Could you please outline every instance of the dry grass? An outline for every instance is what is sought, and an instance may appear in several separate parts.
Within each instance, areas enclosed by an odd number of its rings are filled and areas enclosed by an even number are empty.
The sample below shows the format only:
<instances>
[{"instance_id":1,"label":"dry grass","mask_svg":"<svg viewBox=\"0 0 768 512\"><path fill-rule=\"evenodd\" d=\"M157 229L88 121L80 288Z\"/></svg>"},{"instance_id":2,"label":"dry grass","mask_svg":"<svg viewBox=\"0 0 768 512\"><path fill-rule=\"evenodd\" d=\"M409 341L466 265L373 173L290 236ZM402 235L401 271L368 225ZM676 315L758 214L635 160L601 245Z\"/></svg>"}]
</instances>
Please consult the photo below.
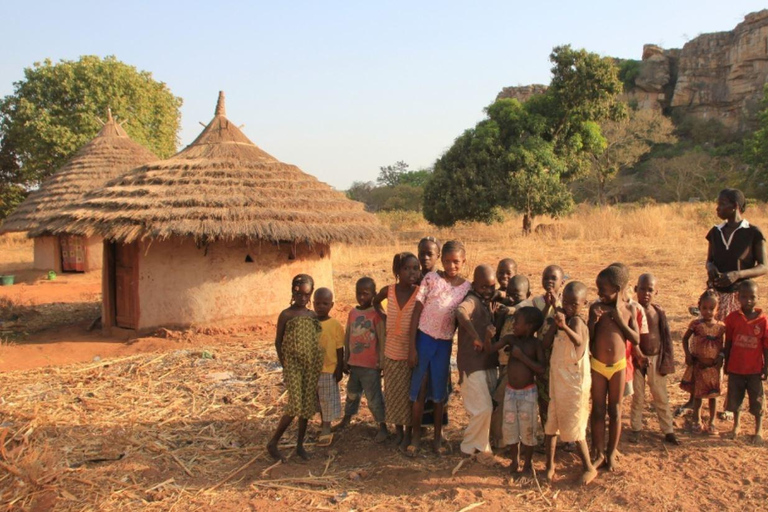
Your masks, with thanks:
<instances>
[{"instance_id":1,"label":"dry grass","mask_svg":"<svg viewBox=\"0 0 768 512\"><path fill-rule=\"evenodd\" d=\"M21 247L27 248L28 247L31 249L33 245L33 241L26 236L26 233L8 233L0 235L0 248L7 249L11 249Z\"/></svg>"}]
</instances>

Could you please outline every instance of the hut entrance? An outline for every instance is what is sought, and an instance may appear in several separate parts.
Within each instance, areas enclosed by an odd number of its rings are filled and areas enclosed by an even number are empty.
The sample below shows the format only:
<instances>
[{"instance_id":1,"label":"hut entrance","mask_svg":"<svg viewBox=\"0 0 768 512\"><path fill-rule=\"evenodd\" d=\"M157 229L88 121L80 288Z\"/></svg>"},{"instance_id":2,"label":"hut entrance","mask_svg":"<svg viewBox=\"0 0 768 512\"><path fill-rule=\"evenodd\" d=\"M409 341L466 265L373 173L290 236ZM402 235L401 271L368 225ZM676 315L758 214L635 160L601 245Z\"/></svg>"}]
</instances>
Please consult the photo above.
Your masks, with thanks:
<instances>
[{"instance_id":1,"label":"hut entrance","mask_svg":"<svg viewBox=\"0 0 768 512\"><path fill-rule=\"evenodd\" d=\"M114 250L114 258L115 308L114 312L115 324L119 327L131 329L136 329L138 325L138 243L124 244L113 244Z\"/></svg>"},{"instance_id":2,"label":"hut entrance","mask_svg":"<svg viewBox=\"0 0 768 512\"><path fill-rule=\"evenodd\" d=\"M85 272L86 258L86 240L84 237L71 235L61 235L59 239L61 259L61 270L64 272Z\"/></svg>"}]
</instances>

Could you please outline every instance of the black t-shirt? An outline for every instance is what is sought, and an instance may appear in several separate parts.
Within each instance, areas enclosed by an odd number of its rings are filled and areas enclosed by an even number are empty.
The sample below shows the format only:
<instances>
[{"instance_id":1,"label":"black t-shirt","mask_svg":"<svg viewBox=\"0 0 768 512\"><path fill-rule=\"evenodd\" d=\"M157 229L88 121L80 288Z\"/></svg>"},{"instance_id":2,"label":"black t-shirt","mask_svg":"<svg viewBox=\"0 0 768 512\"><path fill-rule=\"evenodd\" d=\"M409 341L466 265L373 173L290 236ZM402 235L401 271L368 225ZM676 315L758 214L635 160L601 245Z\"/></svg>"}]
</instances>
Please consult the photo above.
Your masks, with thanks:
<instances>
[{"instance_id":1,"label":"black t-shirt","mask_svg":"<svg viewBox=\"0 0 768 512\"><path fill-rule=\"evenodd\" d=\"M751 225L744 219L741 226L732 233L729 240L723 234L719 226L713 227L706 236L712 250L713 261L720 274L754 267L756 263L754 245L766 239L758 227ZM727 287L714 287L718 292L729 293L736 291L737 282Z\"/></svg>"}]
</instances>

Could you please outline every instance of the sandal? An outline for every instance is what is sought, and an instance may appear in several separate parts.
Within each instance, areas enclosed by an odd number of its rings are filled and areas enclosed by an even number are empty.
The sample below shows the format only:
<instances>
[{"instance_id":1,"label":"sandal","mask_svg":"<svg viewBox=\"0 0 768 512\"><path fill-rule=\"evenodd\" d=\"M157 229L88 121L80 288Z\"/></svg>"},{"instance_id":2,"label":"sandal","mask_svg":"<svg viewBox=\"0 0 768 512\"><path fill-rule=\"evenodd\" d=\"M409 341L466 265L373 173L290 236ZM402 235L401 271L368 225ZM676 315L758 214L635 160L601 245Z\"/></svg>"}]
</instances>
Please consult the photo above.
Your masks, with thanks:
<instances>
[{"instance_id":1,"label":"sandal","mask_svg":"<svg viewBox=\"0 0 768 512\"><path fill-rule=\"evenodd\" d=\"M720 433L719 432L717 428L714 424L710 423L707 427L706 430L707 434L708 434L712 436L716 436Z\"/></svg>"},{"instance_id":2,"label":"sandal","mask_svg":"<svg viewBox=\"0 0 768 512\"><path fill-rule=\"evenodd\" d=\"M316 446L321 447L327 447L331 445L333 441L334 437L334 433L330 433L328 434L320 435L317 441Z\"/></svg>"}]
</instances>

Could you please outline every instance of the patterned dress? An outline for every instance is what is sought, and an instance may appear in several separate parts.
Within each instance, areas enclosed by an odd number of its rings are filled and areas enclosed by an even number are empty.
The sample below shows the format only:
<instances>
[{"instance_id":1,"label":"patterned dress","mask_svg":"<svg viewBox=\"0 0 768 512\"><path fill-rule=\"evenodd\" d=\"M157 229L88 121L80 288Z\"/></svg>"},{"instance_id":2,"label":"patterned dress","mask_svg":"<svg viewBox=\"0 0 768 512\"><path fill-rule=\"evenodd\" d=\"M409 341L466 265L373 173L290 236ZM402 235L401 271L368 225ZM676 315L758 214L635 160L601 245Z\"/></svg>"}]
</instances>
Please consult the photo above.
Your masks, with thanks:
<instances>
[{"instance_id":1,"label":"patterned dress","mask_svg":"<svg viewBox=\"0 0 768 512\"><path fill-rule=\"evenodd\" d=\"M408 364L409 336L409 329L416 300L417 288L403 307L398 304L395 285L388 286L387 303L386 342L384 350L384 390L386 422L391 424L411 426L412 405L409 399L409 391L412 372Z\"/></svg>"},{"instance_id":2,"label":"patterned dress","mask_svg":"<svg viewBox=\"0 0 768 512\"><path fill-rule=\"evenodd\" d=\"M724 347L725 325L719 320L708 326L702 319L696 319L690 323L689 328L693 333L689 341L689 351L695 357L705 359L715 359L722 352ZM694 364L687 367L680 384L682 390L692 393L694 398L705 399L717 397L721 395L720 368L714 366L704 368Z\"/></svg>"},{"instance_id":3,"label":"patterned dress","mask_svg":"<svg viewBox=\"0 0 768 512\"><path fill-rule=\"evenodd\" d=\"M315 318L304 316L290 318L286 323L282 346L284 359L284 379L288 394L288 399L285 410L286 415L307 419L311 419L317 411L317 402L318 382L323 364L324 353L319 344L319 340L322 329L320 322Z\"/></svg>"}]
</instances>

